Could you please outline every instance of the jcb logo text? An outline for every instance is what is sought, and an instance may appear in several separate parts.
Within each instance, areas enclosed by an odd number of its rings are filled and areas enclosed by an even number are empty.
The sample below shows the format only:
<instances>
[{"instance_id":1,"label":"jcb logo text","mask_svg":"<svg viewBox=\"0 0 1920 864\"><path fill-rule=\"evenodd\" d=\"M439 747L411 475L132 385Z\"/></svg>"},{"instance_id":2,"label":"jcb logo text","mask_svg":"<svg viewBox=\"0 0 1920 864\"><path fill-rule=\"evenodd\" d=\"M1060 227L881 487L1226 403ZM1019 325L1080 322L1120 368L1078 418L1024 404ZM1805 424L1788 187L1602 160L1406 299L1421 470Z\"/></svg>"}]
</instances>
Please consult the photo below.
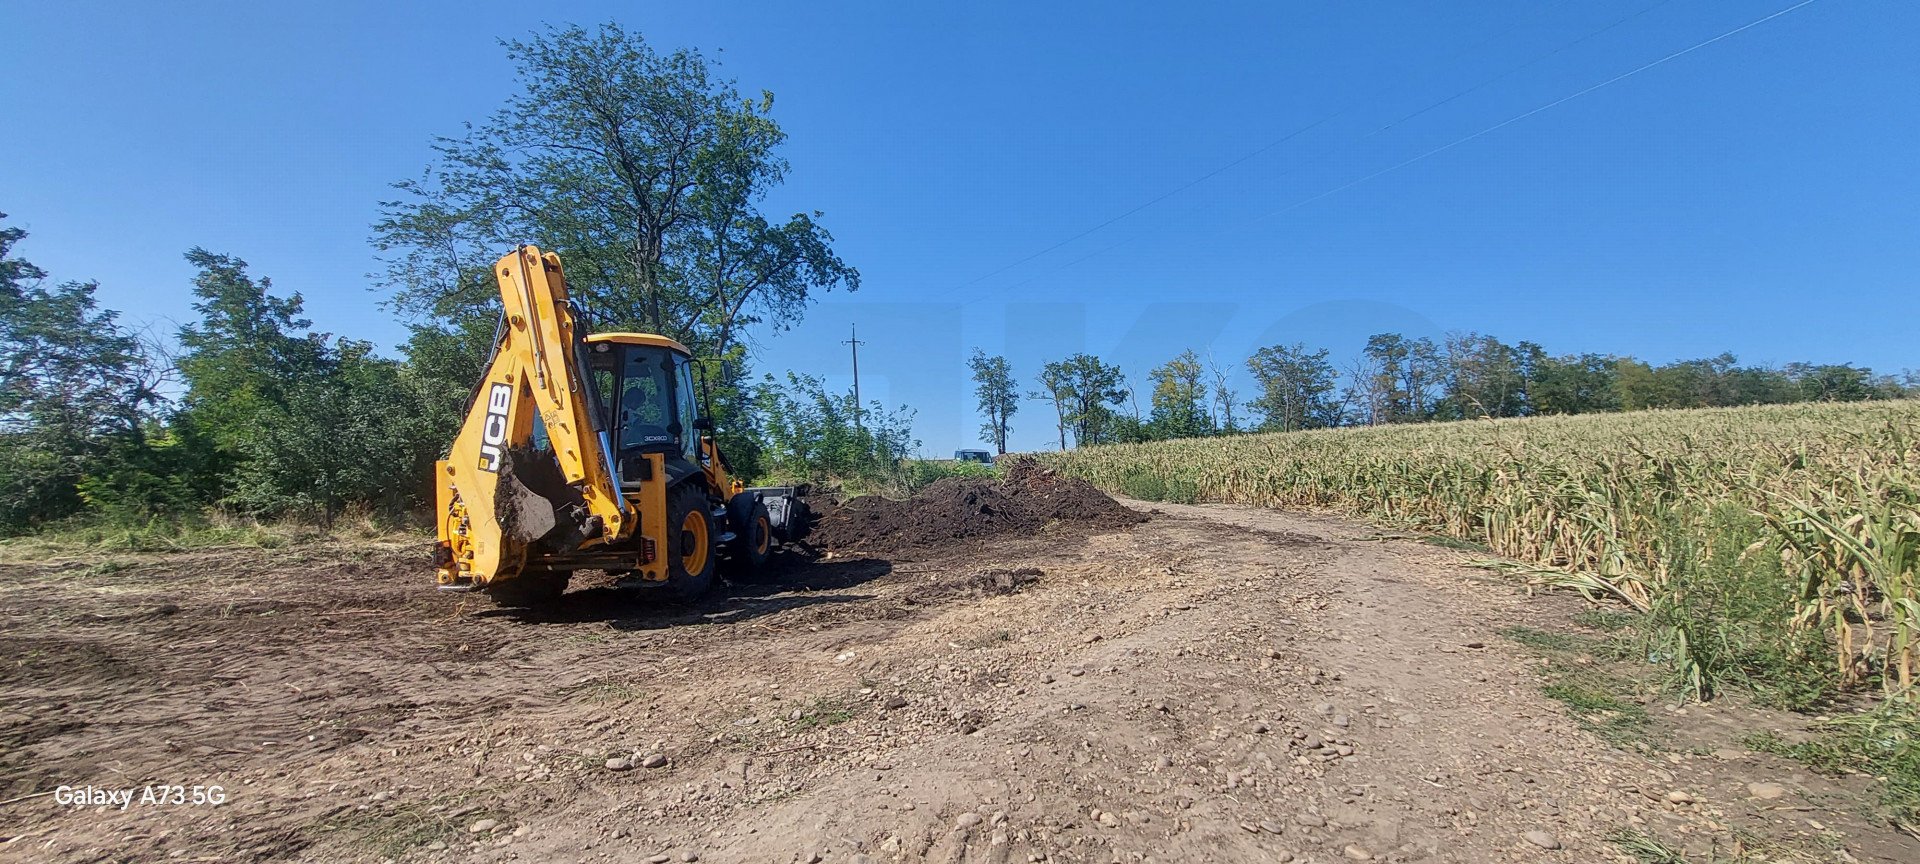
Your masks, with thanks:
<instances>
[{"instance_id":1,"label":"jcb logo text","mask_svg":"<svg viewBox=\"0 0 1920 864\"><path fill-rule=\"evenodd\" d=\"M504 444L507 436L508 412L512 397L512 386L504 383L495 383L490 387L483 429L483 442L480 450L481 460L479 470L498 473L502 459Z\"/></svg>"}]
</instances>

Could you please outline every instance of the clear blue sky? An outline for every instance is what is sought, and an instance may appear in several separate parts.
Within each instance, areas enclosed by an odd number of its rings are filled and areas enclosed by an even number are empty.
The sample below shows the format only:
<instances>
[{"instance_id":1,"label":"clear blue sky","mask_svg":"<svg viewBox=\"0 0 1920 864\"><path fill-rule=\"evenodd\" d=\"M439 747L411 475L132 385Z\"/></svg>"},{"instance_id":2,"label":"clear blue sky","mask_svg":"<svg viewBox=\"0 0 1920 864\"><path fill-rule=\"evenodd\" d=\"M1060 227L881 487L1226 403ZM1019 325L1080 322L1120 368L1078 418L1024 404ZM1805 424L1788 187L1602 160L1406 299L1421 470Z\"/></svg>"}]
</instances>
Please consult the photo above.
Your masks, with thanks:
<instances>
[{"instance_id":1,"label":"clear blue sky","mask_svg":"<svg viewBox=\"0 0 1920 864\"><path fill-rule=\"evenodd\" d=\"M1086 349L1122 365L1134 379L1187 346L1234 365L1258 345L1300 340L1351 357L1371 332L1476 330L1566 351L1628 352L1657 362L1734 351L1744 362L1853 361L1887 372L1920 365L1913 334L1920 308L1920 5L1902 0L1823 0L1347 189L1350 183L1794 4L1794 0L1640 0L1358 3L1323 1L1232 5L960 3L11 3L0 45L10 122L0 141L0 209L33 234L18 251L62 279L98 279L103 300L135 321L187 320L189 271L180 254L194 244L244 257L281 289L301 291L319 328L392 346L403 332L380 307L367 231L388 184L427 165L429 139L491 112L513 84L496 39L550 23L619 21L663 47L696 46L719 58L745 91L773 90L794 171L769 210L819 209L866 285L857 295L830 295L796 331L763 338L759 367L847 378L846 326L859 322L866 393L915 407L928 453L977 442L964 359L971 346L1006 354L1027 381L1043 361ZM1094 233L1023 260L1332 115L1332 119ZM1053 434L1045 405L1030 402L1015 419L1017 446L1044 446ZM1470 90L1383 132L1383 125Z\"/></svg>"}]
</instances>

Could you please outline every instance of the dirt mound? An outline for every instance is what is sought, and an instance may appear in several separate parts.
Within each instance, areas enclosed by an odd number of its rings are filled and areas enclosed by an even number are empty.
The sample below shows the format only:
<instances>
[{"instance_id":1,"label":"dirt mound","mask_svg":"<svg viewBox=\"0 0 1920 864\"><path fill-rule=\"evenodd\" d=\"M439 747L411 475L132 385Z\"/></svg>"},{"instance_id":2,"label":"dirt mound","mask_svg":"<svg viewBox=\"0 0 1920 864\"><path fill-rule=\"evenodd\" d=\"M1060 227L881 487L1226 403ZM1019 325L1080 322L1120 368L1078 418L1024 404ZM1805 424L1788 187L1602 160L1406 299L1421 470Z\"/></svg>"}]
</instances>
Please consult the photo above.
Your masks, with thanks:
<instances>
[{"instance_id":1,"label":"dirt mound","mask_svg":"<svg viewBox=\"0 0 1920 864\"><path fill-rule=\"evenodd\" d=\"M1146 517L1127 508L1084 481L1061 476L1029 459L1012 459L1003 479L949 478L935 482L904 501L865 495L851 500L823 515L812 533L813 544L825 549L877 551L904 550L972 538L1037 534L1043 529L1072 531L1083 534L1126 527L1145 521Z\"/></svg>"}]
</instances>

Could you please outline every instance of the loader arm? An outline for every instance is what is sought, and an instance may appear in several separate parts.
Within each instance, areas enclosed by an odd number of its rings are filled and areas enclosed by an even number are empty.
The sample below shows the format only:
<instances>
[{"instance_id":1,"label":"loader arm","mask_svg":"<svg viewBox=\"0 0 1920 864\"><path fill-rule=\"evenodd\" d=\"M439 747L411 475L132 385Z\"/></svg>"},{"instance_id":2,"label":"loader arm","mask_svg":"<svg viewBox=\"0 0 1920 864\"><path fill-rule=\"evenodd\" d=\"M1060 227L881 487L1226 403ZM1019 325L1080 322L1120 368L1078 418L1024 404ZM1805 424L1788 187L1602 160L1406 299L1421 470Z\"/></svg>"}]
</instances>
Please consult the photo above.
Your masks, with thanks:
<instances>
[{"instance_id":1,"label":"loader arm","mask_svg":"<svg viewBox=\"0 0 1920 864\"><path fill-rule=\"evenodd\" d=\"M566 279L558 255L523 245L500 259L493 268L503 305L502 324L492 357L447 458L435 466L440 542L435 577L443 588L476 588L519 575L535 542L568 549L591 546L627 535L634 517L620 494L612 449L587 367L583 338L568 302ZM536 423L545 445L536 448Z\"/></svg>"}]
</instances>

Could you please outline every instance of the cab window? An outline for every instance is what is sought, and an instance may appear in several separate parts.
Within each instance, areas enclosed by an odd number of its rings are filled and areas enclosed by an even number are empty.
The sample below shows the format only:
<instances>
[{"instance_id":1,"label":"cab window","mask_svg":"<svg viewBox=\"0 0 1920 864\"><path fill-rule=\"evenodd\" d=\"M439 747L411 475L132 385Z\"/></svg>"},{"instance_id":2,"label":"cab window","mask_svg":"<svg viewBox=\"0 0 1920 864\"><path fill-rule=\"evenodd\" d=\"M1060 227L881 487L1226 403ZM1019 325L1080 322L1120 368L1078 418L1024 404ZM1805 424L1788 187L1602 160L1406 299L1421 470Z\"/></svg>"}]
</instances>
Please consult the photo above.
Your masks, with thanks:
<instances>
[{"instance_id":1,"label":"cab window","mask_svg":"<svg viewBox=\"0 0 1920 864\"><path fill-rule=\"evenodd\" d=\"M628 349L622 371L618 421L620 449L637 448L669 448L675 443L673 406L670 400L672 370L668 368L669 356L667 352Z\"/></svg>"},{"instance_id":2,"label":"cab window","mask_svg":"<svg viewBox=\"0 0 1920 864\"><path fill-rule=\"evenodd\" d=\"M679 358L678 364L679 372L676 391L677 415L682 432L682 452L688 459L697 461L699 454L700 433L693 428L693 420L700 416L694 377L693 361L689 358Z\"/></svg>"}]
</instances>

